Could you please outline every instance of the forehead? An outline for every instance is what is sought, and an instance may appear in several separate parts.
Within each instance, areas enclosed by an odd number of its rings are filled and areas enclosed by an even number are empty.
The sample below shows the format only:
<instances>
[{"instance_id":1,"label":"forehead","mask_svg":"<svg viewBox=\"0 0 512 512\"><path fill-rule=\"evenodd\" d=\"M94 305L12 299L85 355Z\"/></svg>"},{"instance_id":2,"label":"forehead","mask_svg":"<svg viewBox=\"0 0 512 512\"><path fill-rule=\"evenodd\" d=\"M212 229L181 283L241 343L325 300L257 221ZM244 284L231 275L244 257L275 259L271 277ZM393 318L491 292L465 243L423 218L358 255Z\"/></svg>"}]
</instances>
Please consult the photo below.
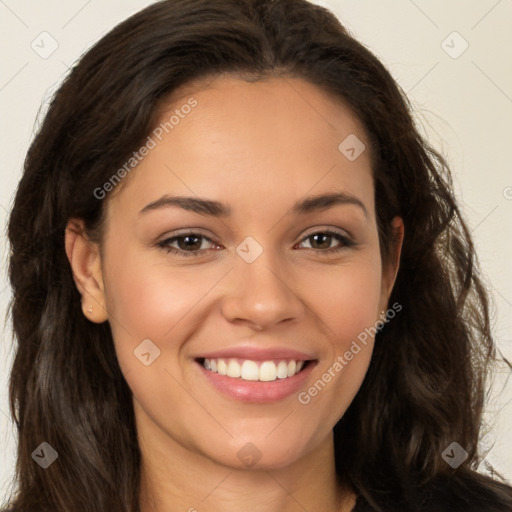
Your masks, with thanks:
<instances>
[{"instance_id":1,"label":"forehead","mask_svg":"<svg viewBox=\"0 0 512 512\"><path fill-rule=\"evenodd\" d=\"M201 127L209 131L211 137L215 128L221 128L226 136L228 131L238 136L237 143L243 142L240 136L250 132L252 141L256 142L267 139L273 139L279 134L283 143L295 141L301 136L314 142L322 142L327 145L333 142L337 148L340 136L352 134L359 134L361 138L367 138L362 125L345 102L306 80L294 77L265 78L254 81L247 81L228 74L187 84L178 89L161 104L156 129L177 121L182 125L181 131ZM183 109L188 111L187 103L193 97L200 107L177 119L175 114ZM188 117L190 121L184 122L184 117ZM303 150L312 145L308 144ZM177 123L172 129L177 128Z\"/></svg>"},{"instance_id":2,"label":"forehead","mask_svg":"<svg viewBox=\"0 0 512 512\"><path fill-rule=\"evenodd\" d=\"M307 193L318 193L336 189L360 196L370 211L373 206L373 186L367 137L360 122L343 102L304 80L296 78L272 78L250 82L229 76L221 76L209 81L180 88L160 107L155 127L148 137L151 146L112 202L115 208L129 205L140 208L166 193L193 195L221 200L229 198L261 210L262 202L283 204L284 197L294 202Z\"/></svg>"}]
</instances>

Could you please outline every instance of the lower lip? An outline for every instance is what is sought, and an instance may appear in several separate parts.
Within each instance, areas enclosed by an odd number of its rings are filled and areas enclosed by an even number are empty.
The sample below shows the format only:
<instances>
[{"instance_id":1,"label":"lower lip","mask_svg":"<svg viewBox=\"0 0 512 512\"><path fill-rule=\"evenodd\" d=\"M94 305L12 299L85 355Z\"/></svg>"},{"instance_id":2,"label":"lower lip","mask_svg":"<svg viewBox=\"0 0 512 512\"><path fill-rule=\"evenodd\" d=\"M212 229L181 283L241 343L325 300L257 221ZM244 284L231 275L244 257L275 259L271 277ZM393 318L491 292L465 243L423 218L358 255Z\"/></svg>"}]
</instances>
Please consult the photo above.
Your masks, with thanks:
<instances>
[{"instance_id":1,"label":"lower lip","mask_svg":"<svg viewBox=\"0 0 512 512\"><path fill-rule=\"evenodd\" d=\"M231 378L206 369L202 364L196 361L196 362L203 374L213 386L222 393L236 400L249 403L258 403L262 404L276 402L296 393L301 389L316 363L316 361L310 361L304 369L294 376L267 382L257 381L247 381L240 378Z\"/></svg>"}]
</instances>

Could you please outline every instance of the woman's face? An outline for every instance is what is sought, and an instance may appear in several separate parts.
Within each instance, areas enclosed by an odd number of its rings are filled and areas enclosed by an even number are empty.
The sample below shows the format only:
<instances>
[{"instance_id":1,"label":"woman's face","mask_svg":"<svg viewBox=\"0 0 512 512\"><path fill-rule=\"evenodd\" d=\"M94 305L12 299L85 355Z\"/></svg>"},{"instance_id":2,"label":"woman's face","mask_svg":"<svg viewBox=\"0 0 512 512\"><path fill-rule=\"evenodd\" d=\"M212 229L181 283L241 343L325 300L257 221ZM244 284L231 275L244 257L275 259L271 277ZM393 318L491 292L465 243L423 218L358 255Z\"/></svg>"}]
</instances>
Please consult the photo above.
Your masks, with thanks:
<instances>
[{"instance_id":1,"label":"woman's face","mask_svg":"<svg viewBox=\"0 0 512 512\"><path fill-rule=\"evenodd\" d=\"M382 268L374 207L374 192L367 136L350 111L314 86L299 79L272 79L252 83L220 76L207 87L182 90L183 95L161 113L161 124L149 137L146 151L139 151L140 163L109 201L101 264L101 281L119 362L133 394L137 425L142 440L151 438L154 446L190 451L231 467L283 468L330 440L332 428L350 404L362 382L371 357L373 336L360 336L382 317L395 275L392 268Z\"/></svg>"}]
</instances>

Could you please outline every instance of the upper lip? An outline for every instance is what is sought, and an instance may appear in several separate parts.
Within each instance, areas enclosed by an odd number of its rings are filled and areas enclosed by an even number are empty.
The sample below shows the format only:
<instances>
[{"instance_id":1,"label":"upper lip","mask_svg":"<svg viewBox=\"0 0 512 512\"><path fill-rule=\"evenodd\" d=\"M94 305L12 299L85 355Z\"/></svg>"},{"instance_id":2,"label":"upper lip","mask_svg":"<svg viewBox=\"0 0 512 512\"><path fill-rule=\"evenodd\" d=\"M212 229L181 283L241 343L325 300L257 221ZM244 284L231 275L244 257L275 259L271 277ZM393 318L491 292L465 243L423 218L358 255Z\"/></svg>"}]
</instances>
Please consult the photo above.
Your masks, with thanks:
<instances>
[{"instance_id":1,"label":"upper lip","mask_svg":"<svg viewBox=\"0 0 512 512\"><path fill-rule=\"evenodd\" d=\"M216 359L220 358L225 359L243 359L263 361L272 360L287 360L306 361L316 359L309 354L295 350L283 347L267 348L240 346L238 347L232 347L202 354L197 358L212 359Z\"/></svg>"}]
</instances>

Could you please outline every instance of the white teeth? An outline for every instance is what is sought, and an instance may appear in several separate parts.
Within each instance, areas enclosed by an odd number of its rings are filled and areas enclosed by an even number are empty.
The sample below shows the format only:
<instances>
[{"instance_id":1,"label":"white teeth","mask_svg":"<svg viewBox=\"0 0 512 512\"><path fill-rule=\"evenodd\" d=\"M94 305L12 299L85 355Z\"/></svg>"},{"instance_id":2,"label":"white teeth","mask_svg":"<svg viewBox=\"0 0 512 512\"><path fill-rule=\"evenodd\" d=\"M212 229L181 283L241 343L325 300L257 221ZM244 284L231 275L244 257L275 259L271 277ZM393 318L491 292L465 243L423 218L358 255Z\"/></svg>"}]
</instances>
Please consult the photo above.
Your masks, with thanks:
<instances>
[{"instance_id":1,"label":"white teeth","mask_svg":"<svg viewBox=\"0 0 512 512\"><path fill-rule=\"evenodd\" d=\"M297 361L293 360L287 361L282 360L277 363L273 361L265 361L260 363L250 360L244 360L242 364L234 359L224 360L225 359L205 359L203 365L206 369L232 378L239 378L249 381L258 381L269 382L278 379L284 379L295 375L300 372L306 361Z\"/></svg>"},{"instance_id":2,"label":"white teeth","mask_svg":"<svg viewBox=\"0 0 512 512\"><path fill-rule=\"evenodd\" d=\"M221 359L220 358L217 362L217 370L218 374L222 375L226 375L227 373L227 365L225 361Z\"/></svg>"},{"instance_id":3,"label":"white teeth","mask_svg":"<svg viewBox=\"0 0 512 512\"><path fill-rule=\"evenodd\" d=\"M247 360L242 364L241 371L241 378L245 380L256 381L259 379L259 370L258 365L253 361Z\"/></svg>"},{"instance_id":4,"label":"white teeth","mask_svg":"<svg viewBox=\"0 0 512 512\"><path fill-rule=\"evenodd\" d=\"M288 377L287 363L284 361L280 361L277 367L277 377L281 379Z\"/></svg>"},{"instance_id":5,"label":"white teeth","mask_svg":"<svg viewBox=\"0 0 512 512\"><path fill-rule=\"evenodd\" d=\"M263 362L259 370L259 381L272 381L276 379L277 375L277 369L275 363L271 361Z\"/></svg>"},{"instance_id":6,"label":"white teeth","mask_svg":"<svg viewBox=\"0 0 512 512\"><path fill-rule=\"evenodd\" d=\"M230 360L227 367L227 375L228 377L237 378L241 376L241 367L238 362L234 360Z\"/></svg>"}]
</instances>

